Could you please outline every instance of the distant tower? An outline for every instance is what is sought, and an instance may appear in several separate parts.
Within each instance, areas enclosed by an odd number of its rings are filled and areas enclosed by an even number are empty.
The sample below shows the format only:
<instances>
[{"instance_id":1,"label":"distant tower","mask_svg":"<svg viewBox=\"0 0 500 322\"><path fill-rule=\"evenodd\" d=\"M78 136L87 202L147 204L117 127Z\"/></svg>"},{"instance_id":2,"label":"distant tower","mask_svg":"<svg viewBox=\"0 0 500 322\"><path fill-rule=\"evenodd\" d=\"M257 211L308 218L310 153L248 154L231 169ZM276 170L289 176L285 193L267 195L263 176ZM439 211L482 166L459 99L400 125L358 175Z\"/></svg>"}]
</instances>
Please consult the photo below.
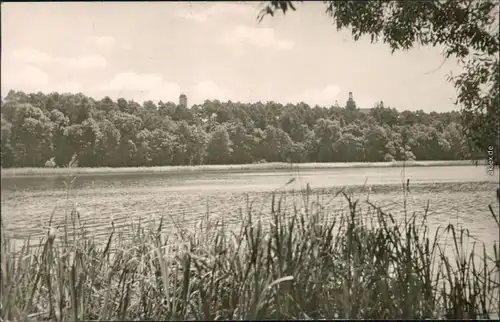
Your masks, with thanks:
<instances>
[{"instance_id":1,"label":"distant tower","mask_svg":"<svg viewBox=\"0 0 500 322\"><path fill-rule=\"evenodd\" d=\"M350 109L352 110L356 109L356 104L354 100L353 101L353 96L352 92L349 92L349 97L346 103L346 109Z\"/></svg>"},{"instance_id":2,"label":"distant tower","mask_svg":"<svg viewBox=\"0 0 500 322\"><path fill-rule=\"evenodd\" d=\"M187 96L185 94L181 94L179 98L179 105L184 106L186 109L187 107Z\"/></svg>"}]
</instances>

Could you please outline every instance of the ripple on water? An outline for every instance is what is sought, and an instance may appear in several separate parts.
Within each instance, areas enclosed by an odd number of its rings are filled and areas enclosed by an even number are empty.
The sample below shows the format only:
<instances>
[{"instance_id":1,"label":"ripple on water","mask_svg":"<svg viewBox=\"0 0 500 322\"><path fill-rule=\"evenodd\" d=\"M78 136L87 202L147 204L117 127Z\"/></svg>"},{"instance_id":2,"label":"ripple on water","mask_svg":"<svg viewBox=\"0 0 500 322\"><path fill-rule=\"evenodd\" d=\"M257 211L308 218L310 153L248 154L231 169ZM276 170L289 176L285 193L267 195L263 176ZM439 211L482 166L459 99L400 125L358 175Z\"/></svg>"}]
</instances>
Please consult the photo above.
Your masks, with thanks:
<instances>
[{"instance_id":1,"label":"ripple on water","mask_svg":"<svg viewBox=\"0 0 500 322\"><path fill-rule=\"evenodd\" d=\"M113 220L117 229L128 233L130 222L146 221L153 216L165 216L165 227L171 227L175 221L183 225L193 225L207 214L207 206L211 214L217 214L229 221L238 220L240 209L245 210L249 201L253 210L258 212L269 213L271 198L270 190L257 191L236 189L232 191L201 189L170 189L163 187L149 187L142 189L136 187L129 189L123 187L116 189L107 186L101 189L80 189L70 197L70 202L77 204L81 220L96 237L108 235ZM494 192L496 185L490 182L465 182L461 183L437 183L411 184L410 192L407 196L407 209L410 214L416 211L422 212L429 202L429 223L436 226L451 223L463 225L483 239L490 240L498 238L494 222L489 213L488 205L496 202ZM65 219L66 192L56 190L4 192L2 189L2 212L7 234L22 238L28 235L40 236L43 232L43 225L47 224L51 214L54 210L54 225L64 225ZM401 185L371 185L370 201L399 216L404 216L403 208L404 198ZM340 211L347 206L346 200L339 196L332 198L342 187L313 189L310 201L320 198L325 208L330 211ZM302 203L303 199L299 192L287 188L285 208L291 210L293 201ZM367 187L353 186L345 190L364 200L368 198Z\"/></svg>"}]
</instances>

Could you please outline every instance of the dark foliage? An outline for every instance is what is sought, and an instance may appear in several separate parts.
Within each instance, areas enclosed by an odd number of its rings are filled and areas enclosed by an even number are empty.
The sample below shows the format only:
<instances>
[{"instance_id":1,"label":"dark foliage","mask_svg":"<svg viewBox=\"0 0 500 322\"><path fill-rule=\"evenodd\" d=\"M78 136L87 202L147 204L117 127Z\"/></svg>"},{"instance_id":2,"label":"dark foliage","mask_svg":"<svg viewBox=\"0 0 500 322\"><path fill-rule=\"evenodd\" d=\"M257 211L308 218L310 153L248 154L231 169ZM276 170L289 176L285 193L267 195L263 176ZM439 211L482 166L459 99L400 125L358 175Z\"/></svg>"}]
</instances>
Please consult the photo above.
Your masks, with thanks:
<instances>
[{"instance_id":1,"label":"dark foliage","mask_svg":"<svg viewBox=\"0 0 500 322\"><path fill-rule=\"evenodd\" d=\"M210 101L188 108L169 102L146 102L142 105L120 98L115 102L107 97L98 101L81 94L38 93L32 94L10 91L2 103L1 116L2 126L1 147L2 167L28 167L63 166L76 154L80 165L85 167L152 166L212 164L239 164L265 161L270 162L368 162L402 160L457 160L471 157L467 139L461 126L459 112L431 113L405 111L401 113L380 103L367 114L355 107L311 107L304 103L283 105L273 102L247 104L243 103Z\"/></svg>"}]
</instances>

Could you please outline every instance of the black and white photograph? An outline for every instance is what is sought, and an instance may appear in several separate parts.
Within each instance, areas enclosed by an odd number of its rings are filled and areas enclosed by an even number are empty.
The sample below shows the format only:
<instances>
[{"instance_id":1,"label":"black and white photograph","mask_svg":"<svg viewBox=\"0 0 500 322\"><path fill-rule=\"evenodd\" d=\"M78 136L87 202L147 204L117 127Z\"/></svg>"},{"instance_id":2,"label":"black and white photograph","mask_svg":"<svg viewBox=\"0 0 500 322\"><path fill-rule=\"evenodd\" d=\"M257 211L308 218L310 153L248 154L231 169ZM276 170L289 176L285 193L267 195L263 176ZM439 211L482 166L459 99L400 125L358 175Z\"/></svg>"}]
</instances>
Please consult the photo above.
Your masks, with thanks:
<instances>
[{"instance_id":1,"label":"black and white photograph","mask_svg":"<svg viewBox=\"0 0 500 322\"><path fill-rule=\"evenodd\" d=\"M1 1L1 102L0 321L158 321L390 319L413 320L497 320L500 316L500 69L499 0L352 1Z\"/></svg>"}]
</instances>

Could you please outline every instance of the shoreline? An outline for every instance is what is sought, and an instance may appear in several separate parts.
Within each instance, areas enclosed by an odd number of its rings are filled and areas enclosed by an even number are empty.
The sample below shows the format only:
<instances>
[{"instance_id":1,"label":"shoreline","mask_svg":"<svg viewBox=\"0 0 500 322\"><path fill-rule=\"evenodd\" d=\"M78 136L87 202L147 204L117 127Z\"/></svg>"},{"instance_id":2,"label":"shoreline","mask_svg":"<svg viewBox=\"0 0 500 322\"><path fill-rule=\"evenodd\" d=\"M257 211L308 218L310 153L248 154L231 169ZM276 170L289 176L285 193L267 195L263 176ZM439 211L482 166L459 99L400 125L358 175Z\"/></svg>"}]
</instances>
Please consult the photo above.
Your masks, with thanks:
<instances>
[{"instance_id":1,"label":"shoreline","mask_svg":"<svg viewBox=\"0 0 500 322\"><path fill-rule=\"evenodd\" d=\"M474 166L472 160L462 160L440 161L409 161L405 162L401 161L391 162L359 162L337 163L301 163L297 164L283 163L238 164L234 165L207 165L185 166L166 166L144 167L105 167L89 168L79 167L71 169L72 175L108 175L174 173L188 173L203 172L207 173L220 172L260 172L280 170L310 170L333 169L360 168L372 168L403 167L421 167L444 166ZM6 169L1 169L1 178L32 177L55 176L68 175L68 168L8 168ZM482 165L485 162L478 162L478 166Z\"/></svg>"}]
</instances>

